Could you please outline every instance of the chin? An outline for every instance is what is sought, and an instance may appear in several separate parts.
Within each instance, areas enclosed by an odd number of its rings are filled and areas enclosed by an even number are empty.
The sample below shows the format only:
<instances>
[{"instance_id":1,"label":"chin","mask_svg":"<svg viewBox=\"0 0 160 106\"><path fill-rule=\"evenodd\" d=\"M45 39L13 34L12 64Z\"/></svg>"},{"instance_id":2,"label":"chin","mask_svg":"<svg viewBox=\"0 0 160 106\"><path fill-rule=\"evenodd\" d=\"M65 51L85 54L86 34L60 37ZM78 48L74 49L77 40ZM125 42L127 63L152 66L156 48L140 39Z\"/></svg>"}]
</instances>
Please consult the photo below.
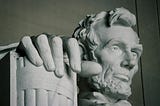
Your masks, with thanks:
<instances>
[{"instance_id":1,"label":"chin","mask_svg":"<svg viewBox=\"0 0 160 106\"><path fill-rule=\"evenodd\" d=\"M111 77L111 78L106 79L105 81L103 80L102 80L101 76L95 76L88 79L89 83L94 90L100 92L106 96L112 98L116 99L117 100L124 100L128 98L131 94L131 92L130 83L128 82L123 81L116 78Z\"/></svg>"},{"instance_id":2,"label":"chin","mask_svg":"<svg viewBox=\"0 0 160 106\"><path fill-rule=\"evenodd\" d=\"M120 81L114 80L116 79L111 79L111 80L105 83L105 86L104 84L102 88L101 86L101 91L104 95L114 98L118 100L119 99L124 100L128 98L131 94L131 90L130 85L126 82Z\"/></svg>"}]
</instances>

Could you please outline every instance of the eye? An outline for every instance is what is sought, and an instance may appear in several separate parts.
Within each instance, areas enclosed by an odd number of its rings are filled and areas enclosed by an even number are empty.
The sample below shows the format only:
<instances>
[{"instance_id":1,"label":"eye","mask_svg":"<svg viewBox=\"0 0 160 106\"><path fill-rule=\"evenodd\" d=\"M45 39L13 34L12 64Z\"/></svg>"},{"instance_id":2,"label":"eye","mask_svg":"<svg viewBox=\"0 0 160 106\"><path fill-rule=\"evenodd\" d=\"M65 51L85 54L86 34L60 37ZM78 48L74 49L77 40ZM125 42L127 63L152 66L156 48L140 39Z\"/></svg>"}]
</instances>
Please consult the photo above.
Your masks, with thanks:
<instances>
[{"instance_id":1,"label":"eye","mask_svg":"<svg viewBox=\"0 0 160 106\"><path fill-rule=\"evenodd\" d=\"M122 53L122 51L119 46L114 45L110 47L111 51L117 55L121 55Z\"/></svg>"},{"instance_id":2,"label":"eye","mask_svg":"<svg viewBox=\"0 0 160 106\"><path fill-rule=\"evenodd\" d=\"M118 46L113 46L111 47L112 51L116 51L120 49Z\"/></svg>"},{"instance_id":3,"label":"eye","mask_svg":"<svg viewBox=\"0 0 160 106\"><path fill-rule=\"evenodd\" d=\"M138 54L134 51L132 51L132 56L135 58L139 57L138 56Z\"/></svg>"}]
</instances>

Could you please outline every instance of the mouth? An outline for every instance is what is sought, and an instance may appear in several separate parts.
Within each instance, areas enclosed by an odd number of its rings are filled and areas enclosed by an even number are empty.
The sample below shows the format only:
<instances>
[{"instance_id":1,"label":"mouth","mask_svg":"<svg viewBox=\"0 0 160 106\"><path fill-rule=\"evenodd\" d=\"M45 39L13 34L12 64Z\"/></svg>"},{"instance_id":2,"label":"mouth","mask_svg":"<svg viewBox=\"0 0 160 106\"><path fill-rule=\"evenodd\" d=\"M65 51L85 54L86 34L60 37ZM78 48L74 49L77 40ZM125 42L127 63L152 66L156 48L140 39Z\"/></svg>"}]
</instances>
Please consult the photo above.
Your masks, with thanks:
<instances>
[{"instance_id":1,"label":"mouth","mask_svg":"<svg viewBox=\"0 0 160 106\"><path fill-rule=\"evenodd\" d=\"M125 82L128 82L129 81L129 77L127 75L121 74L114 74L113 76L116 78Z\"/></svg>"}]
</instances>

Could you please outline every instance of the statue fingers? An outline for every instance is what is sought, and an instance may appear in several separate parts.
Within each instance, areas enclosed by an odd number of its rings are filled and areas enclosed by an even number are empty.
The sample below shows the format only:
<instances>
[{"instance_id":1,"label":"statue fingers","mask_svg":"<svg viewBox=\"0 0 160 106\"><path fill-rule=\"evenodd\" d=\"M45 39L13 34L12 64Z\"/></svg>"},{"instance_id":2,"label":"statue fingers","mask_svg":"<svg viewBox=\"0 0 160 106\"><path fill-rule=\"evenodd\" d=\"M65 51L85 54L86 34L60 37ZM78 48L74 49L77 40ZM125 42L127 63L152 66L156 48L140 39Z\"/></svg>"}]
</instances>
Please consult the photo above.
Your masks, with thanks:
<instances>
[{"instance_id":1,"label":"statue fingers","mask_svg":"<svg viewBox=\"0 0 160 106\"><path fill-rule=\"evenodd\" d=\"M72 38L68 39L66 44L67 50L66 48L68 55L69 59L69 63L72 70L75 72L79 73L81 70L81 61L80 52L80 48L78 43L76 39L75 38Z\"/></svg>"},{"instance_id":2,"label":"statue fingers","mask_svg":"<svg viewBox=\"0 0 160 106\"><path fill-rule=\"evenodd\" d=\"M55 70L55 66L52 55L50 47L47 36L44 34L40 34L42 35L37 36L35 40L35 45L39 53L41 58L42 58L45 68L49 71L54 71Z\"/></svg>"},{"instance_id":3,"label":"statue fingers","mask_svg":"<svg viewBox=\"0 0 160 106\"><path fill-rule=\"evenodd\" d=\"M50 43L52 54L54 60L55 66L56 67L55 70L55 75L58 77L62 77L64 74L64 69L63 54L63 46L62 41L60 37L54 37L50 39Z\"/></svg>"},{"instance_id":4,"label":"statue fingers","mask_svg":"<svg viewBox=\"0 0 160 106\"><path fill-rule=\"evenodd\" d=\"M30 61L32 63L37 66L41 66L43 63L42 59L40 58L42 57L40 57L38 52L34 46L30 37L31 36L24 36L21 40L19 46L18 46L16 51L21 54L23 54L24 53Z\"/></svg>"},{"instance_id":5,"label":"statue fingers","mask_svg":"<svg viewBox=\"0 0 160 106\"><path fill-rule=\"evenodd\" d=\"M102 69L101 65L95 62L91 61L82 61L81 66L81 72L78 74L82 77L88 77L98 75L101 71L102 73Z\"/></svg>"}]
</instances>

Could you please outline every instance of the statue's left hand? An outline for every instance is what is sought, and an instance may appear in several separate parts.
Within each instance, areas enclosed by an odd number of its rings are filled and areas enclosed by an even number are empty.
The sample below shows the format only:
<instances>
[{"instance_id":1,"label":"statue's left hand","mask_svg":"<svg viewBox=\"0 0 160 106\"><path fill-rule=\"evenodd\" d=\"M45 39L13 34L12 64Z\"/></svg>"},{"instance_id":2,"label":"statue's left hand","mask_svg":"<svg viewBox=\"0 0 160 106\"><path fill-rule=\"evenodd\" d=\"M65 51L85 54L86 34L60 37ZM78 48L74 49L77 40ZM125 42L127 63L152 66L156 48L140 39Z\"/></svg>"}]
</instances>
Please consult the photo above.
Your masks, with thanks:
<instances>
[{"instance_id":1,"label":"statue's left hand","mask_svg":"<svg viewBox=\"0 0 160 106\"><path fill-rule=\"evenodd\" d=\"M79 46L79 45L76 39L74 38L69 38L63 39L60 37L53 35L43 34L41 34L37 36L31 36L33 37L28 36L24 36L21 40L19 45L17 48L17 52L27 57L30 62L37 66L41 66L43 63L47 71L54 71L56 76L58 77L62 77L64 74L64 58L66 55L67 53L67 56L70 68L75 72L79 73L81 76L86 77L100 73L102 70L101 66L98 63L89 61L85 61L81 60L81 56L82 50Z\"/></svg>"},{"instance_id":2,"label":"statue's left hand","mask_svg":"<svg viewBox=\"0 0 160 106\"><path fill-rule=\"evenodd\" d=\"M31 36L33 37L27 36L22 37L22 38L18 47L17 48L17 52L21 55L26 56L30 62L36 66L41 66L43 63L47 71L56 71L55 74L59 77L63 76L63 68L64 68L62 60L63 60L62 42L61 38L53 36L49 36L49 37L45 34L41 34L37 36ZM53 60L54 57L54 62Z\"/></svg>"}]
</instances>

